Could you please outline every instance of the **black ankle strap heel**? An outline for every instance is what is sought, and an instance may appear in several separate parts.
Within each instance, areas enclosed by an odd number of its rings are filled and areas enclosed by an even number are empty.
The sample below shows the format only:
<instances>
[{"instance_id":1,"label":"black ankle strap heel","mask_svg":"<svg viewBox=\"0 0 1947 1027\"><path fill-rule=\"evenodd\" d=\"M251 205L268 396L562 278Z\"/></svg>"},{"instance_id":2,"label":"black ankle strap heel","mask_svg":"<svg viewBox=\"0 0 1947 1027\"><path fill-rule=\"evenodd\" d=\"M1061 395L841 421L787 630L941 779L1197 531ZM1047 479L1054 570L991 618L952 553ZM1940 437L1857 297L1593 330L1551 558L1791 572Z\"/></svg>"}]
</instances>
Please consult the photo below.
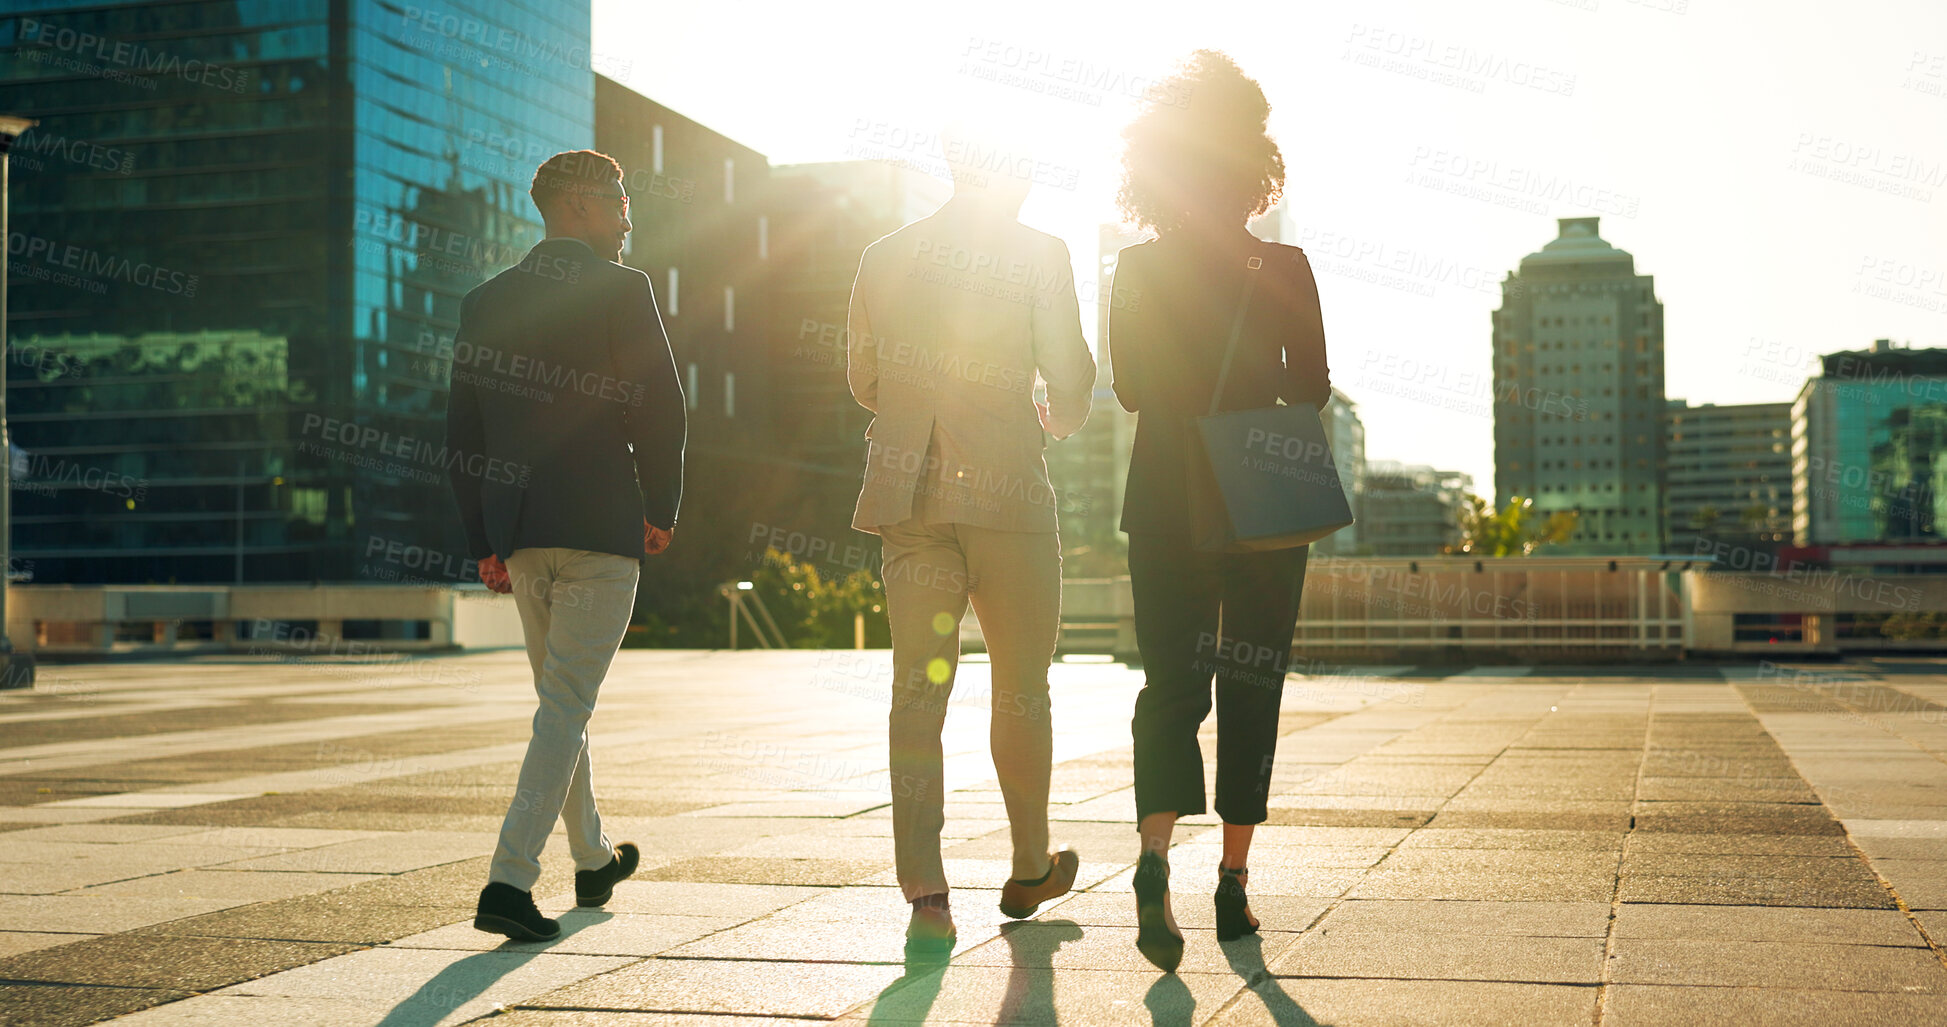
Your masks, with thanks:
<instances>
[{"instance_id":1,"label":"black ankle strap heel","mask_svg":"<svg viewBox=\"0 0 1947 1027\"><path fill-rule=\"evenodd\" d=\"M1219 882L1214 896L1217 938L1220 942L1235 940L1258 931L1258 925L1251 923L1247 915L1248 899L1243 881L1248 873L1247 868L1220 867Z\"/></svg>"},{"instance_id":2,"label":"black ankle strap heel","mask_svg":"<svg viewBox=\"0 0 1947 1027\"><path fill-rule=\"evenodd\" d=\"M1163 908L1168 894L1169 867L1166 861L1154 852L1145 851L1141 856L1132 882L1136 897L1139 932L1136 947L1154 965L1166 972L1173 972L1181 962L1184 946L1184 937L1169 928Z\"/></svg>"}]
</instances>

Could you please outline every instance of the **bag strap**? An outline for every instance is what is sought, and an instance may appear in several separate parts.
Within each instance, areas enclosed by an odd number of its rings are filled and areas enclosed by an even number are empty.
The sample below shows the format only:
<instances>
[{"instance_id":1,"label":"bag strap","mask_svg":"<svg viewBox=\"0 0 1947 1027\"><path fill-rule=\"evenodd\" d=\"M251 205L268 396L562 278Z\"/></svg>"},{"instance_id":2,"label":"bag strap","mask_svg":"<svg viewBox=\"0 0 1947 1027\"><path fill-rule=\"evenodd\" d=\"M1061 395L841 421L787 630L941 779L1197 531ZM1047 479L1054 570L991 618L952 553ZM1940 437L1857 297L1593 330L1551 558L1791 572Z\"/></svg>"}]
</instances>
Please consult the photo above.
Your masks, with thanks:
<instances>
[{"instance_id":1,"label":"bag strap","mask_svg":"<svg viewBox=\"0 0 1947 1027\"><path fill-rule=\"evenodd\" d=\"M1261 256L1251 255L1246 262L1246 272L1237 305L1208 414L1213 415L1217 413L1225 390L1235 351L1258 276L1255 272L1261 268L1263 262Z\"/></svg>"}]
</instances>

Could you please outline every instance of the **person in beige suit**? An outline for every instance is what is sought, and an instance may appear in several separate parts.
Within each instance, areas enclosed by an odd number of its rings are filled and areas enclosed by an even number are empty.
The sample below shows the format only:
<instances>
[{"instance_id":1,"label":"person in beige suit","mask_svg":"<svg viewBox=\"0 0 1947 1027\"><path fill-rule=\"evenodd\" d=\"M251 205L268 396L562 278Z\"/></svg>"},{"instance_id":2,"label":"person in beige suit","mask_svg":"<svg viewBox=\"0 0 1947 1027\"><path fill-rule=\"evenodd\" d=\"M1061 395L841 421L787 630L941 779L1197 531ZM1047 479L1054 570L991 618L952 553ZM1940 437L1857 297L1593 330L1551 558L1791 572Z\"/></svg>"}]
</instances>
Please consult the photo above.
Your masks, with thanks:
<instances>
[{"instance_id":1,"label":"person in beige suit","mask_svg":"<svg viewBox=\"0 0 1947 1027\"><path fill-rule=\"evenodd\" d=\"M1052 742L1047 674L1058 637L1061 576L1056 500L1042 456L1048 437L1066 438L1088 417L1097 367L1083 338L1068 249L1058 238L1027 228L1016 220L1029 181L1013 175L1014 155L950 136L944 144L955 174L955 194L940 210L873 243L863 254L849 309L848 378L857 401L876 415L867 431L868 455L853 527L880 536L895 669L889 736L897 878L911 909L908 955L950 953L955 939L940 848L944 822L941 731L957 668L960 623L971 601L992 659L991 750L1012 833L1013 877L1002 889L1001 910L1022 918L1073 886L1079 857L1070 849L1050 852L1047 818ZM1046 385L1046 403L1035 400L1036 373Z\"/></svg>"}]
</instances>

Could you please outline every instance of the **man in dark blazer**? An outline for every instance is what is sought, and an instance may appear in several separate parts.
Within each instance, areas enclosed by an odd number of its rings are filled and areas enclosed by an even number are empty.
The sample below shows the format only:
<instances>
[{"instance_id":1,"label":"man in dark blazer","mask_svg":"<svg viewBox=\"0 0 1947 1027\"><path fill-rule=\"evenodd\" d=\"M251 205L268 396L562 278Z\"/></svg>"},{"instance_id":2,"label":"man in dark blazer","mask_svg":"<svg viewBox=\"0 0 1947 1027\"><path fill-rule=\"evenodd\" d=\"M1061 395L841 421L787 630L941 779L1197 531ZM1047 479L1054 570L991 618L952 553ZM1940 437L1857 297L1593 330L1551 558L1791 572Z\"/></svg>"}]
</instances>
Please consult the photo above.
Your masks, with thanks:
<instances>
[{"instance_id":1,"label":"man in dark blazer","mask_svg":"<svg viewBox=\"0 0 1947 1027\"><path fill-rule=\"evenodd\" d=\"M545 940L559 935L558 923L540 914L532 898L541 852L557 818L564 821L575 863L577 904L598 907L636 867L640 853L631 842L613 846L603 832L593 793L586 727L603 680L630 620L642 555L656 555L670 545L681 492L686 406L649 280L642 272L615 263L631 226L620 166L606 155L587 150L559 153L538 168L531 191L547 234L520 262L470 292L464 299L454 345L447 419L446 456L471 555L489 589L515 596L539 699L532 735L477 912L475 927L521 940Z\"/></svg>"}]
</instances>

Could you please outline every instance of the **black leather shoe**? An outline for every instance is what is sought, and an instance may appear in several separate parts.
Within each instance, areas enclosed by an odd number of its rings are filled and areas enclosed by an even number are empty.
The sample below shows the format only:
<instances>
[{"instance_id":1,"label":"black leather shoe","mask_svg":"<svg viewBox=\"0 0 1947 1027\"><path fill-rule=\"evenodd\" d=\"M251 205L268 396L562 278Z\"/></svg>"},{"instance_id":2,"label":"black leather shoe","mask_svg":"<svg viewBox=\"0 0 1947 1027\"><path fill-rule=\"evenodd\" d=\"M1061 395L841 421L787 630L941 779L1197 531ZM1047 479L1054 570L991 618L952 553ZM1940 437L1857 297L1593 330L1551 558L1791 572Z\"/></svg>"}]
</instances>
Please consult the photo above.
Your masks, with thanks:
<instances>
[{"instance_id":1,"label":"black leather shoe","mask_svg":"<svg viewBox=\"0 0 1947 1027\"><path fill-rule=\"evenodd\" d=\"M614 857L606 867L590 871L577 871L575 878L577 905L583 907L599 907L611 899L615 883L631 876L639 864L639 849L634 843L624 842L616 846Z\"/></svg>"},{"instance_id":2,"label":"black leather shoe","mask_svg":"<svg viewBox=\"0 0 1947 1027\"><path fill-rule=\"evenodd\" d=\"M479 898L474 926L477 930L503 935L518 941L546 941L555 939L561 934L558 921L541 916L530 893L499 882L492 882L483 889Z\"/></svg>"}]
</instances>

